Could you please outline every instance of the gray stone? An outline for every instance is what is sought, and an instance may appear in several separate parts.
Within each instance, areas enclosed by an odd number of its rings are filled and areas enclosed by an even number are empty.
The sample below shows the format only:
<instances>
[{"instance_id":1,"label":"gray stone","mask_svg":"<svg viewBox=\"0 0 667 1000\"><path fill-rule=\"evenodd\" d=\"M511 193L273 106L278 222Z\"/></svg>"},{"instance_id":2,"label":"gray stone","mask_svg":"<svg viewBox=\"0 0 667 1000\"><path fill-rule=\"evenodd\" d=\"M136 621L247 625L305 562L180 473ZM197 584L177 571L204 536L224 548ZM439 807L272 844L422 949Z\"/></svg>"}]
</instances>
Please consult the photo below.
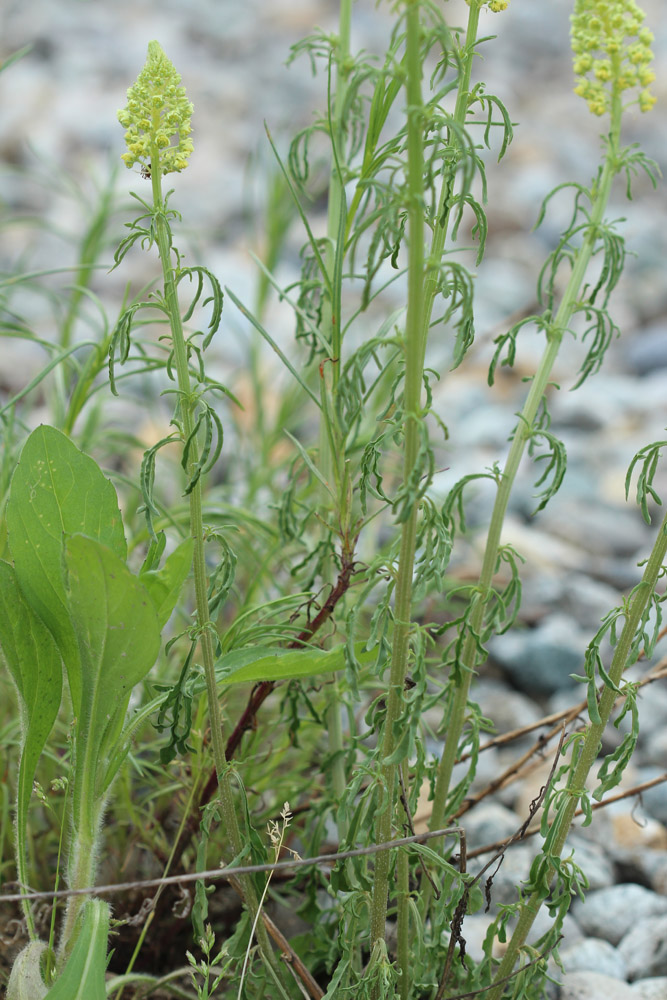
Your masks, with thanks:
<instances>
[{"instance_id":1,"label":"gray stone","mask_svg":"<svg viewBox=\"0 0 667 1000\"><path fill-rule=\"evenodd\" d=\"M483 947L485 938L490 925L493 921L493 917L489 914L485 914L482 912L469 915L465 917L463 925L462 933L466 943L466 953L474 962L480 962L484 957L484 952Z\"/></svg>"},{"instance_id":2,"label":"gray stone","mask_svg":"<svg viewBox=\"0 0 667 1000\"><path fill-rule=\"evenodd\" d=\"M618 944L638 921L653 916L667 914L667 899L640 885L629 883L611 886L588 893L583 902L579 899L574 901L571 912L584 932L595 938L601 938L614 945Z\"/></svg>"},{"instance_id":3,"label":"gray stone","mask_svg":"<svg viewBox=\"0 0 667 1000\"><path fill-rule=\"evenodd\" d=\"M626 960L628 971L628 978L631 980L653 976L667 976L667 915L640 920L619 944L619 951Z\"/></svg>"},{"instance_id":4,"label":"gray stone","mask_svg":"<svg viewBox=\"0 0 667 1000\"><path fill-rule=\"evenodd\" d=\"M637 752L638 758L641 763L654 764L663 769L667 769L667 727L651 734L649 740L644 740L643 735L643 710L645 698L640 707L640 719L642 726L642 737L638 743ZM664 725L664 720L667 716L663 714L663 727Z\"/></svg>"},{"instance_id":5,"label":"gray stone","mask_svg":"<svg viewBox=\"0 0 667 1000\"><path fill-rule=\"evenodd\" d=\"M639 335L632 338L626 343L625 356L629 365L636 374L647 375L658 369L667 367L667 325L663 320L644 328Z\"/></svg>"},{"instance_id":6,"label":"gray stone","mask_svg":"<svg viewBox=\"0 0 667 1000\"><path fill-rule=\"evenodd\" d=\"M617 589L581 573L569 574L563 582L563 594L562 609L570 613L579 626L588 630L597 630L602 619L615 607L619 604L619 593Z\"/></svg>"},{"instance_id":7,"label":"gray stone","mask_svg":"<svg viewBox=\"0 0 667 1000\"><path fill-rule=\"evenodd\" d=\"M560 951L560 958L566 972L589 971L601 973L623 981L626 977L627 969L625 960L615 947L606 940L595 937L590 937Z\"/></svg>"},{"instance_id":8,"label":"gray stone","mask_svg":"<svg viewBox=\"0 0 667 1000\"><path fill-rule=\"evenodd\" d=\"M632 992L628 984L616 978L593 971L577 971L567 973L563 976L559 1000L636 1000L636 996Z\"/></svg>"},{"instance_id":9,"label":"gray stone","mask_svg":"<svg viewBox=\"0 0 667 1000\"><path fill-rule=\"evenodd\" d=\"M565 598L565 580L551 568L548 572L544 567L532 563L526 565L524 574L520 617L521 621L531 625L538 623L547 615L560 606Z\"/></svg>"},{"instance_id":10,"label":"gray stone","mask_svg":"<svg viewBox=\"0 0 667 1000\"><path fill-rule=\"evenodd\" d=\"M502 734L537 722L543 715L541 708L531 699L521 692L508 690L507 685L496 681L483 680L474 688L474 698L479 704L483 714L492 720L497 733ZM527 741L531 743L536 739L534 734L530 733L522 739L511 742L513 748Z\"/></svg>"},{"instance_id":11,"label":"gray stone","mask_svg":"<svg viewBox=\"0 0 667 1000\"><path fill-rule=\"evenodd\" d=\"M542 530L552 533L582 547L585 551L598 556L631 558L645 549L649 533L647 527L639 515L632 509L603 503L585 504L575 500L561 500L557 497L544 511L544 521L541 525Z\"/></svg>"},{"instance_id":12,"label":"gray stone","mask_svg":"<svg viewBox=\"0 0 667 1000\"><path fill-rule=\"evenodd\" d=\"M572 686L571 673L581 673L587 638L567 616L556 614L548 616L535 630L515 631L494 637L488 644L490 655L519 689L537 694L548 695L561 688Z\"/></svg>"},{"instance_id":13,"label":"gray stone","mask_svg":"<svg viewBox=\"0 0 667 1000\"><path fill-rule=\"evenodd\" d=\"M584 941L581 929L574 918L568 913L564 918L561 931L562 939L559 945L560 950L570 949ZM538 912L526 939L527 944L535 945L543 935L549 931L553 923L553 918L549 912L547 906L543 905ZM558 973L554 964L554 974Z\"/></svg>"},{"instance_id":14,"label":"gray stone","mask_svg":"<svg viewBox=\"0 0 667 1000\"><path fill-rule=\"evenodd\" d=\"M667 897L667 854L663 851L647 851L644 869L654 891L663 896Z\"/></svg>"},{"instance_id":15,"label":"gray stone","mask_svg":"<svg viewBox=\"0 0 667 1000\"><path fill-rule=\"evenodd\" d=\"M663 783L654 786L642 792L642 803L647 813L667 826L667 784ZM660 776L665 771L658 767L644 766L637 769L637 782L641 783Z\"/></svg>"},{"instance_id":16,"label":"gray stone","mask_svg":"<svg viewBox=\"0 0 667 1000\"><path fill-rule=\"evenodd\" d=\"M489 801L481 803L461 820L466 830L466 839L468 848L480 847L510 837L517 832L521 825L522 821L514 812L499 803Z\"/></svg>"},{"instance_id":17,"label":"gray stone","mask_svg":"<svg viewBox=\"0 0 667 1000\"><path fill-rule=\"evenodd\" d=\"M667 717L667 686L658 682L645 687L638 692L637 699L640 727L640 743L645 749L646 756L650 756L653 736L665 736L665 721ZM619 724L619 730L624 733L631 729L631 717L629 712ZM660 792L665 800L665 807L667 811L667 793L663 787ZM667 751L667 744L663 745ZM660 763L657 759L654 763Z\"/></svg>"},{"instance_id":18,"label":"gray stone","mask_svg":"<svg viewBox=\"0 0 667 1000\"><path fill-rule=\"evenodd\" d=\"M513 903L517 901L517 885L528 878L535 851L533 845L519 844L507 850L502 864L493 877L492 885L490 889L491 905L490 912L495 913L497 905ZM472 859L469 864L469 870L474 876L489 861L487 857ZM497 865L497 861L483 877L481 886L483 890L486 880L494 871Z\"/></svg>"},{"instance_id":19,"label":"gray stone","mask_svg":"<svg viewBox=\"0 0 667 1000\"><path fill-rule=\"evenodd\" d=\"M632 985L632 996L637 1000L666 1000L667 996L667 977L662 976L638 980Z\"/></svg>"},{"instance_id":20,"label":"gray stone","mask_svg":"<svg viewBox=\"0 0 667 1000\"><path fill-rule=\"evenodd\" d=\"M567 849L574 849L574 859L576 863L583 871L588 879L590 892L614 885L614 867L613 863L600 844L582 837L576 834L571 834L567 842Z\"/></svg>"}]
</instances>

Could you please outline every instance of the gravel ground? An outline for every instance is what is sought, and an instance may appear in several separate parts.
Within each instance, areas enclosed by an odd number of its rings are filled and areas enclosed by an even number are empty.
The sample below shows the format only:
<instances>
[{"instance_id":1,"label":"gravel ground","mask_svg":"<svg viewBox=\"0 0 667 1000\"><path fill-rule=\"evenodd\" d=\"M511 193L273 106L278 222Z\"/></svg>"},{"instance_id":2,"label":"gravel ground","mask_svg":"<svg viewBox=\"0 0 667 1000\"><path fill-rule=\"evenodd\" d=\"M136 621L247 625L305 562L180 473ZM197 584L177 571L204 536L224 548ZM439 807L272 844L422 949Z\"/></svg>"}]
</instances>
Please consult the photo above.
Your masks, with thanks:
<instances>
[{"instance_id":1,"label":"gravel ground","mask_svg":"<svg viewBox=\"0 0 667 1000\"><path fill-rule=\"evenodd\" d=\"M257 186L249 179L270 161L263 126L265 120L283 150L291 133L310 122L313 109L322 105L323 82L313 79L305 59L284 68L289 48L315 25L335 31L337 5L329 0L151 2L48 0L4 0L0 56L31 42L32 53L0 78L0 162L4 164L2 198L8 212L39 210L56 227L77 229L69 199L30 186L13 168L33 167L55 178L61 171L89 188L93 177L103 181L124 147L115 115L144 61L147 42L156 37L178 68L195 107L195 150L189 170L176 181L178 206L185 217L193 255L206 263L243 298L251 296L256 276L247 251L253 239L249 221ZM622 230L637 259L630 258L611 310L624 335L611 349L604 370L577 393L560 392L553 401L553 429L566 441L570 471L558 498L536 518L529 519L532 478L525 469L504 536L528 557L522 632L498 638L492 645L492 668L478 690L483 709L494 717L502 707L507 730L581 697L569 676L580 668L583 649L604 614L638 578L637 561L648 553L651 535L634 507L624 504L623 482L628 461L641 445L663 437L667 418L667 241L665 184L656 193L640 178L630 207L618 188L610 216L629 216ZM500 168L490 170L488 251L478 277L478 346L456 375L442 383L436 405L453 432L445 465L433 488L442 495L460 474L480 470L501 457L525 388L519 377L505 376L494 391L486 388L484 371L492 339L505 317L532 304L538 267L553 245L567 205L557 205L541 231L530 233L541 198L555 185L570 178L587 184L599 161L599 123L572 93L568 32L569 0L541 3L513 0L506 15L487 17L483 27L500 35L499 43L485 47L484 77L489 91L504 99L517 126L515 139ZM591 830L579 830L573 841L593 884L585 903L574 906L562 950L567 973L560 1000L666 1000L667 991L667 796L662 785L639 806L630 800L600 814ZM662 0L643 0L648 24L655 33L658 105L650 115L633 115L623 137L637 143L667 171L667 30ZM667 693L654 684L641 702L642 743L626 780L626 788L667 768ZM526 782L476 814L468 843L485 843L520 825L531 789ZM358 0L355 9L354 46L380 51L388 30L387 4ZM41 359L13 346L0 363L3 390L21 387ZM243 360L244 325L234 317L217 349L222 370L234 372ZM532 853L517 847L496 881L495 905L512 891ZM0 252L3 266L25 248L26 232L12 230ZM573 341L564 352L554 377L567 389L578 347ZM484 938L484 917L465 921L470 953ZM528 336L522 346L519 375L529 372L539 346ZM481 491L472 518L483 527L489 500ZM464 0L450 0L451 22L463 22ZM142 182L123 170L118 184L127 192ZM487 758L489 773L507 763L501 752ZM288 337L285 315L276 310L273 324ZM48 240L31 258L50 262ZM442 363L447 349L435 344L433 361ZM301 236L294 234L294 266Z\"/></svg>"}]
</instances>

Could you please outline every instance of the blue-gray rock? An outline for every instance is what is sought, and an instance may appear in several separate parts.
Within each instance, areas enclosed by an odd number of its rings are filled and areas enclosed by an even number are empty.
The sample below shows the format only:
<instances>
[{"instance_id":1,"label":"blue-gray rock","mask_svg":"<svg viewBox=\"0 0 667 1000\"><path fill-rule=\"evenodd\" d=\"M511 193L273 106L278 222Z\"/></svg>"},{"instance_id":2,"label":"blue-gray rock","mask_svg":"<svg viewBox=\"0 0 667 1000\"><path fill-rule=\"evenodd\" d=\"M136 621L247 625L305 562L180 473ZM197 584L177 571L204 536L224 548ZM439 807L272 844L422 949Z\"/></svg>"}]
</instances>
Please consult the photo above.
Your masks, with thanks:
<instances>
[{"instance_id":1,"label":"blue-gray rock","mask_svg":"<svg viewBox=\"0 0 667 1000\"><path fill-rule=\"evenodd\" d=\"M624 354L629 367L638 375L648 375L659 369L667 367L667 324L663 319L646 327L637 335L626 341Z\"/></svg>"},{"instance_id":2,"label":"blue-gray rock","mask_svg":"<svg viewBox=\"0 0 667 1000\"><path fill-rule=\"evenodd\" d=\"M547 695L572 684L571 673L582 673L583 654L588 639L566 615L554 614L543 620L537 628L530 630L516 631L493 637L488 644L491 657L503 670L517 688L531 693Z\"/></svg>"},{"instance_id":3,"label":"blue-gray rock","mask_svg":"<svg viewBox=\"0 0 667 1000\"><path fill-rule=\"evenodd\" d=\"M560 957L566 972L587 971L592 971L604 974L620 980L625 980L627 972L627 968L625 960L618 950L606 940L594 937L590 937L560 951Z\"/></svg>"},{"instance_id":4,"label":"blue-gray rock","mask_svg":"<svg viewBox=\"0 0 667 1000\"><path fill-rule=\"evenodd\" d=\"M641 739L638 745L637 751L640 762L654 764L663 769L667 769L667 728L663 728L653 733L648 740ZM664 720L667 716L663 716L663 726Z\"/></svg>"},{"instance_id":5,"label":"blue-gray rock","mask_svg":"<svg viewBox=\"0 0 667 1000\"><path fill-rule=\"evenodd\" d=\"M463 925L463 937L466 943L466 954L470 956L473 961L480 962L484 957L484 951L483 947L485 938L490 925L493 921L492 915L481 912L466 916Z\"/></svg>"},{"instance_id":6,"label":"blue-gray rock","mask_svg":"<svg viewBox=\"0 0 667 1000\"><path fill-rule=\"evenodd\" d=\"M601 845L593 841L576 834L568 836L567 849L574 848L574 860L584 872L589 881L589 892L613 886L615 879L614 864Z\"/></svg>"},{"instance_id":7,"label":"blue-gray rock","mask_svg":"<svg viewBox=\"0 0 667 1000\"><path fill-rule=\"evenodd\" d=\"M493 882L490 890L491 898L491 905L490 912L496 914L498 905L516 902L517 898L517 886L519 882L527 880L535 853L533 845L525 844L519 844L507 850L502 864L493 877ZM476 875L487 861L487 857L471 859L468 867L471 874ZM496 868L494 864L482 881Z\"/></svg>"},{"instance_id":8,"label":"blue-gray rock","mask_svg":"<svg viewBox=\"0 0 667 1000\"><path fill-rule=\"evenodd\" d=\"M640 733L640 741L643 751L650 756L650 750L653 736L664 736L667 717L667 688L662 681L646 686L637 693L637 705L639 713ZM629 731L631 727L631 718L629 712L619 724L619 730L624 733ZM667 804L667 793L664 788L660 790Z\"/></svg>"},{"instance_id":9,"label":"blue-gray rock","mask_svg":"<svg viewBox=\"0 0 667 1000\"><path fill-rule=\"evenodd\" d=\"M562 939L559 946L561 950L571 948L581 943L584 939L581 929L571 914L567 912L562 925ZM526 939L526 943L535 945L543 935L549 931L553 923L553 918L548 911L547 906L543 905L538 912ZM557 968L554 963L553 971L557 976ZM513 929L515 925L513 921L510 925Z\"/></svg>"},{"instance_id":10,"label":"blue-gray rock","mask_svg":"<svg viewBox=\"0 0 667 1000\"><path fill-rule=\"evenodd\" d=\"M654 786L642 792L642 803L647 813L654 818L660 821L663 825L667 825L667 783L661 783ZM661 767L643 766L637 769L637 783L644 782L660 776L664 771Z\"/></svg>"},{"instance_id":11,"label":"blue-gray rock","mask_svg":"<svg viewBox=\"0 0 667 1000\"><path fill-rule=\"evenodd\" d=\"M643 852L646 856L644 867L644 871L648 877L652 888L660 895L667 897L667 855L665 851L652 850Z\"/></svg>"},{"instance_id":12,"label":"blue-gray rock","mask_svg":"<svg viewBox=\"0 0 667 1000\"><path fill-rule=\"evenodd\" d=\"M629 980L654 976L667 976L667 915L639 920L620 943L618 949L626 961Z\"/></svg>"},{"instance_id":13,"label":"blue-gray rock","mask_svg":"<svg viewBox=\"0 0 667 1000\"><path fill-rule=\"evenodd\" d=\"M497 733L502 734L518 728L530 725L540 720L544 713L534 701L521 692L508 690L507 685L501 682L483 679L474 689L474 698L480 706L482 713L493 721ZM524 741L534 742L535 735L531 733L522 739L512 742L512 748L522 745Z\"/></svg>"},{"instance_id":14,"label":"blue-gray rock","mask_svg":"<svg viewBox=\"0 0 667 1000\"><path fill-rule=\"evenodd\" d=\"M581 573L571 573L563 581L563 597L561 606L564 611L569 612L576 623L586 630L597 631L602 619L614 608L619 604L619 593L617 589L603 582Z\"/></svg>"},{"instance_id":15,"label":"blue-gray rock","mask_svg":"<svg viewBox=\"0 0 667 1000\"><path fill-rule=\"evenodd\" d=\"M593 555L631 558L651 544L650 531L636 510L628 507L614 506L606 503L586 504L576 499L561 498L557 496L540 515L540 528L577 545Z\"/></svg>"},{"instance_id":16,"label":"blue-gray rock","mask_svg":"<svg viewBox=\"0 0 667 1000\"><path fill-rule=\"evenodd\" d=\"M560 393L554 396L551 408L552 425L560 434L562 428L571 428L586 431L592 431L604 428L618 419L619 413L635 412L642 409L641 395L632 389L629 378L602 371L595 379L590 380L582 392Z\"/></svg>"},{"instance_id":17,"label":"blue-gray rock","mask_svg":"<svg viewBox=\"0 0 667 1000\"><path fill-rule=\"evenodd\" d=\"M583 931L592 937L603 939L616 946L638 921L655 916L667 914L667 899L640 885L629 883L611 886L587 893L584 901L577 899L573 902L571 911L573 916Z\"/></svg>"},{"instance_id":18,"label":"blue-gray rock","mask_svg":"<svg viewBox=\"0 0 667 1000\"><path fill-rule=\"evenodd\" d=\"M517 814L499 803L488 801L479 805L461 820L465 827L467 844L468 848L480 847L513 836L521 826L522 821Z\"/></svg>"},{"instance_id":19,"label":"blue-gray rock","mask_svg":"<svg viewBox=\"0 0 667 1000\"><path fill-rule=\"evenodd\" d=\"M653 977L635 981L632 985L632 995L635 1000L665 1000L667 997L667 977Z\"/></svg>"},{"instance_id":20,"label":"blue-gray rock","mask_svg":"<svg viewBox=\"0 0 667 1000\"><path fill-rule=\"evenodd\" d=\"M567 973L563 976L559 1000L636 1000L636 996L632 992L628 984L614 977L593 971L577 971Z\"/></svg>"}]
</instances>

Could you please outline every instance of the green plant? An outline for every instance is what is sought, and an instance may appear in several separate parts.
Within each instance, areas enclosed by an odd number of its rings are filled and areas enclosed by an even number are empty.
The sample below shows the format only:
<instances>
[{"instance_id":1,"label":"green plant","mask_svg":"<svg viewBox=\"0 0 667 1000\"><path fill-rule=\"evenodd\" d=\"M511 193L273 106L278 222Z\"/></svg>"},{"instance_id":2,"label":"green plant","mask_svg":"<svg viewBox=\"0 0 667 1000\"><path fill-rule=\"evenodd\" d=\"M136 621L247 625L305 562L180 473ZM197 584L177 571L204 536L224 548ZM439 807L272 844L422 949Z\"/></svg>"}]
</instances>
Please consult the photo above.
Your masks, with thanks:
<instances>
[{"instance_id":1,"label":"green plant","mask_svg":"<svg viewBox=\"0 0 667 1000\"><path fill-rule=\"evenodd\" d=\"M469 0L466 27L454 28L436 3L408 0L392 5L393 33L380 60L351 50L351 0L341 0L338 33L316 32L293 49L327 72L327 106L319 118L295 137L285 158L269 133L279 175L270 182L294 207L275 206L255 312L230 288L225 295L253 327L249 413L259 424L244 439L239 394L211 374L210 348L222 324L223 284L206 266L187 264L174 239L180 218L162 181L184 170L193 151L190 105L177 73L156 41L119 117L126 134L125 164L151 186L114 257L118 269L137 251L157 249L161 279L127 298L94 342L72 342L111 212L111 194L85 238L57 347L42 372L3 410L6 502L0 570L0 652L18 692L22 723L16 791L16 871L20 885L29 886L32 781L53 750L68 753L66 885L93 894L101 842L128 846L124 833L145 810L147 844L164 871L207 871L209 858L250 869L231 881L245 911L213 957L220 934L203 878L197 884L192 908L193 938L203 957L186 952L196 996L414 998L438 1000L473 991L538 1000L571 896L585 888L585 876L564 848L577 809L593 818L585 782L599 755L602 733L618 703L633 722L619 749L600 764L597 800L618 784L638 738L637 685L623 682L624 670L659 637L667 528L664 521L638 587L604 620L585 657L588 725L560 742L544 795L514 839L542 806L541 837L529 879L490 928L480 963L465 956L465 916L483 905L485 868L474 877L466 871L464 815L488 721L471 698L490 637L513 626L521 601L521 556L500 537L523 453L538 461L538 511L552 499L566 475L566 450L549 423L553 368L566 334L576 332L586 347L576 386L597 372L617 328L607 309L626 260L623 237L605 217L613 180L642 173L655 185L658 168L636 148L621 146L621 119L633 104L651 110L651 37L633 0L576 0L572 24L577 92L608 125L600 168L590 185L562 184L544 200L541 223L556 192L573 189L572 216L537 280L540 310L498 336L488 382L515 360L522 331L532 325L546 340L504 462L463 479L442 499L432 488L445 429L436 411L430 343L446 340L452 369L464 365L474 337L474 275L465 262L482 261L487 233L485 148L504 155L514 135L510 111L474 77L483 16L503 13L508 0ZM167 920L165 895L156 899L124 973L105 982L110 908L98 899L69 895L56 952L40 939L29 897L22 902L31 940L14 964L7 998L121 995L159 981L131 971L144 943ZM154 443L128 432L121 442L143 452L142 462L111 445L118 494L98 465L69 439L78 434L91 452L104 451L103 363L114 395L138 395L169 424ZM478 581L461 583L450 573L450 556L464 531L468 487L486 478L497 490ZM330 872L316 865L278 886L270 868L287 838L297 835L301 854L317 855L334 832L343 856ZM301 277L284 288L272 272L291 216L305 228ZM371 847L401 838L426 787L433 796L429 830L452 834L373 853ZM259 345L264 340L292 380L271 416ZM271 290L293 309L297 340L293 353L266 326ZM638 502L647 521L661 441L638 454ZM24 434L30 393L45 387L56 424ZM534 948L526 947L527 934L543 902L555 916L552 929ZM426 752L427 722L438 708L445 748L438 759ZM288 831L285 809L269 850L259 832L287 800L296 808ZM279 917L296 907L306 927L286 940ZM309 212L326 187L327 222L319 231ZM175 843L164 843L162 818L179 818ZM34 338L28 323L7 324L5 334ZM501 962L492 945L508 937L511 918L516 921ZM454 765L463 758L469 771L453 786ZM600 648L608 638L615 649L608 668ZM72 726L69 745L55 724ZM457 241L468 230L473 252Z\"/></svg>"},{"instance_id":2,"label":"green plant","mask_svg":"<svg viewBox=\"0 0 667 1000\"><path fill-rule=\"evenodd\" d=\"M111 785L128 751L133 722L125 723L131 692L153 666L159 650L161 629L170 615L189 567L190 544L184 543L160 572L137 577L126 566L126 543L116 493L97 465L54 428L40 427L27 439L13 475L5 515L11 564L2 561L0 644L3 658L18 691L22 722L21 757L17 790L16 828L17 870L20 882L27 887L27 843L28 811L37 764L47 742L61 704L64 667L72 709L71 775L68 799L69 837L67 880L72 889L88 888L94 881L102 820ZM92 947L96 957L81 988L103 996L108 918L107 904L91 902L84 907L85 897L73 896L68 901L57 954L55 986L41 994L57 996L70 987ZM20 997L22 976L37 976L32 966L44 947L34 940L20 959L9 993ZM23 907L31 936L36 936L30 906Z\"/></svg>"}]
</instances>

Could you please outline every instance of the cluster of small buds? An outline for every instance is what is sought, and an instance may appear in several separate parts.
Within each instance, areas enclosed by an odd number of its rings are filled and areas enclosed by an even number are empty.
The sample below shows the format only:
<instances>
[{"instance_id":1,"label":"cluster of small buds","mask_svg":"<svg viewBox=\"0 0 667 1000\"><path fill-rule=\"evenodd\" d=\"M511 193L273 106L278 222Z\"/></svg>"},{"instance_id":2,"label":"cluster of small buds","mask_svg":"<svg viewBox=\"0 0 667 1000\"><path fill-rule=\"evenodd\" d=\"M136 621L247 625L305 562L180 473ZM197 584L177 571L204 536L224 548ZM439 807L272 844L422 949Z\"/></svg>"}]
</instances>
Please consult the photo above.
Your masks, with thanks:
<instances>
[{"instance_id":1,"label":"cluster of small buds","mask_svg":"<svg viewBox=\"0 0 667 1000\"><path fill-rule=\"evenodd\" d=\"M583 97L594 114L602 115L610 109L612 94L639 87L638 103L641 111L649 111L657 101L648 88L656 77L650 66L653 56L650 46L655 36L641 24L646 16L633 0L576 0L575 11L571 19L571 35L576 81L575 93Z\"/></svg>"},{"instance_id":2,"label":"cluster of small buds","mask_svg":"<svg viewBox=\"0 0 667 1000\"><path fill-rule=\"evenodd\" d=\"M118 120L126 130L125 139L127 151L121 156L128 168L140 163L143 177L151 177L151 162L158 153L160 174L184 170L194 146L190 137L193 105L187 100L184 87L179 85L181 78L157 41L151 41L148 46L148 58L136 81L128 90L128 102L125 108L118 112Z\"/></svg>"},{"instance_id":3,"label":"cluster of small buds","mask_svg":"<svg viewBox=\"0 0 667 1000\"><path fill-rule=\"evenodd\" d=\"M506 10L509 4L509 0L480 0L474 0L474 2L481 6L488 6L488 9L493 12L500 12ZM469 7L471 4L472 0L466 0Z\"/></svg>"}]
</instances>

